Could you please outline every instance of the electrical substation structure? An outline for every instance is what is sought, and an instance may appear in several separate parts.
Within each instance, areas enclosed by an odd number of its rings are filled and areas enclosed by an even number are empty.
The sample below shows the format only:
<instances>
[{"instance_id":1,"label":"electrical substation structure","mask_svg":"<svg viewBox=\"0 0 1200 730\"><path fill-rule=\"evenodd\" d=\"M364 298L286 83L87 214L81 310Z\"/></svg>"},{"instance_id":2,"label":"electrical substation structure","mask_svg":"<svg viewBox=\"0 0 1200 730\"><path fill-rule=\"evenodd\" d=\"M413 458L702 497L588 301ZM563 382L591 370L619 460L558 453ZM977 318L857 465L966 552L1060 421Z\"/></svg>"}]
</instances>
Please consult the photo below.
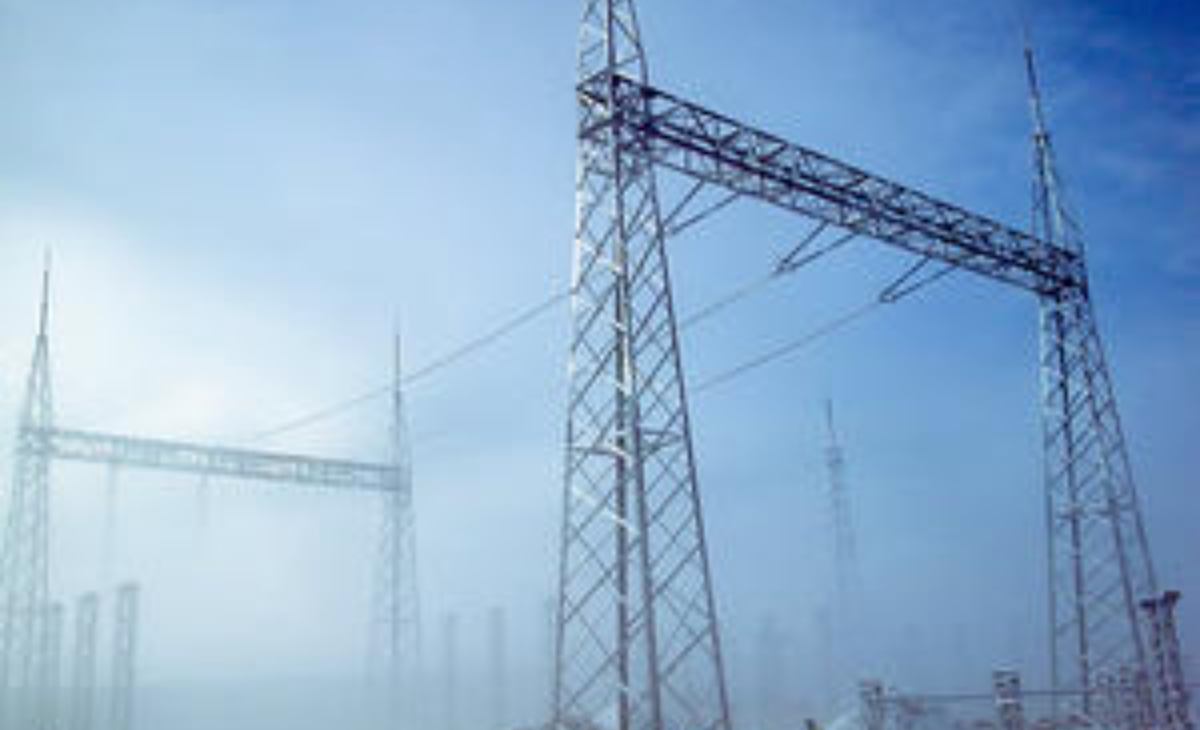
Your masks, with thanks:
<instances>
[{"instance_id":1,"label":"electrical substation structure","mask_svg":"<svg viewBox=\"0 0 1200 730\"><path fill-rule=\"evenodd\" d=\"M1035 226L1033 236L795 144L652 86L634 0L585 0L578 60L578 152L569 377L554 716L555 730L605 726L620 730L729 730L731 722L666 248L669 237L738 201L753 200L811 220L817 228L779 266L800 266L836 246L818 242L827 230L877 241L912 255L914 263L884 294L894 298L951 271L964 270L1033 295L1039 305L1051 680L1057 721L1094 716L1103 680L1125 673L1152 679L1152 657L1138 603L1159 594L1113 390L1093 309L1084 249L1062 194L1037 90L1032 54L1027 54L1035 124ZM663 179L679 180L682 193L668 207Z\"/></svg>"},{"instance_id":2,"label":"electrical substation structure","mask_svg":"<svg viewBox=\"0 0 1200 730\"><path fill-rule=\"evenodd\" d=\"M13 479L0 550L0 730L25 730L52 725L53 703L44 701L49 692L57 692L57 640L51 640L60 619L51 619L50 490L52 461L74 461L109 466L111 486L118 469L132 468L272 483L285 486L379 495L382 515L373 607L370 618L370 666L392 700L409 698L419 650L419 629L411 468L397 345L391 416L391 459L386 463L369 463L58 428L53 417L49 345L50 284L48 267L43 280L38 334L18 426ZM75 727L91 726L95 675L95 599L80 608L81 631L73 673L80 686L71 689L77 698ZM125 631L118 646L123 652L120 678L133 680L132 652L136 622L136 591L123 590L118 603ZM113 707L110 719L125 727L133 721L123 704Z\"/></svg>"}]
</instances>

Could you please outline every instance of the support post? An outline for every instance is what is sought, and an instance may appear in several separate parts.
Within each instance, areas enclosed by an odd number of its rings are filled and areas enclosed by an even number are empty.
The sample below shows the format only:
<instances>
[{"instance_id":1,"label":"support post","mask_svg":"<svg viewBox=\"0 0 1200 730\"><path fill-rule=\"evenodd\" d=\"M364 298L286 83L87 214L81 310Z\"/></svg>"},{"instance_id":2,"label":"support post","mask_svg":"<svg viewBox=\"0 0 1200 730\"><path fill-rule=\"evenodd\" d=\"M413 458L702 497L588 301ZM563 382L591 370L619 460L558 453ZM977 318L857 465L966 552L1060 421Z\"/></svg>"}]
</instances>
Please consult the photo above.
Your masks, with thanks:
<instances>
[{"instance_id":1,"label":"support post","mask_svg":"<svg viewBox=\"0 0 1200 730\"><path fill-rule=\"evenodd\" d=\"M122 584L118 589L114 622L112 669L112 690L109 721L109 730L134 730L135 724L136 667L138 642L139 604L139 588L135 583Z\"/></svg>"},{"instance_id":2,"label":"support post","mask_svg":"<svg viewBox=\"0 0 1200 730\"><path fill-rule=\"evenodd\" d=\"M79 598L76 609L74 643L70 713L70 730L94 730L94 709L96 692L99 597L94 593L88 593Z\"/></svg>"}]
</instances>

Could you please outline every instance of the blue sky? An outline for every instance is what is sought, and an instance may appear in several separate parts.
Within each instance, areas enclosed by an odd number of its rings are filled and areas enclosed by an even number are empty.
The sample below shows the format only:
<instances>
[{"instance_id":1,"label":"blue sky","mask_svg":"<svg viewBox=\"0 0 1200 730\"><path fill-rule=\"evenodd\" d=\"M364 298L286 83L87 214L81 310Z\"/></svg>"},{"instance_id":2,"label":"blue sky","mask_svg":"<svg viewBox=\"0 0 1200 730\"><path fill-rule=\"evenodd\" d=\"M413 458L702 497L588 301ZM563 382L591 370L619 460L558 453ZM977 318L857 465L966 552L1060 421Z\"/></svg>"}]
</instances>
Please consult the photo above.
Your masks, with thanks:
<instances>
[{"instance_id":1,"label":"blue sky","mask_svg":"<svg viewBox=\"0 0 1200 730\"><path fill-rule=\"evenodd\" d=\"M0 413L13 413L30 344L41 248L52 245L56 262L54 353L59 413L64 424L230 441L373 386L386 377L389 337L399 311L410 365L418 367L564 286L569 272L574 160L572 78L577 2L430 0L284 2L2 0L0 13L0 301ZM968 634L968 670L906 668L914 684L985 683L992 659L1034 667L1042 613L1034 308L1028 297L961 274L787 360L695 398L694 421L722 607L735 643L749 644L762 617L775 616L788 634L797 684L811 673L812 619L827 597L820 404L835 398L858 508L867 590L888 609L885 668L904 670L896 647L915 637L941 652ZM1200 13L1188 4L1050 1L1030 10L1063 171L1088 236L1096 295L1163 581L1200 597L1196 552L1200 332ZM1017 28L1008 2L646 0L641 7L655 83L805 144L1022 227L1028 217L1028 124ZM368 574L369 506L322 498L229 490L218 502L225 515L201 546L179 536L195 519L185 480L130 475L143 488L124 509L122 571L147 582L150 677L225 674L233 663L267 675L297 664L349 668L363 634L356 618ZM561 310L412 391L426 597L431 614L452 608L478 620L489 603L503 603L533 627L554 568L567 319ZM874 244L858 244L685 334L685 367L693 383L796 336L871 296L903 263ZM690 312L760 274L805 230L803 222L747 204L671 245L680 310ZM81 486L58 497L60 592L68 596L103 579L96 563L99 473L63 469L62 480ZM375 405L270 445L370 457L380 449L384 413ZM1188 637L1200 636L1200 612L1190 597L1183 608ZM288 622L273 622L281 599L297 607ZM198 604L223 621L196 621Z\"/></svg>"}]
</instances>

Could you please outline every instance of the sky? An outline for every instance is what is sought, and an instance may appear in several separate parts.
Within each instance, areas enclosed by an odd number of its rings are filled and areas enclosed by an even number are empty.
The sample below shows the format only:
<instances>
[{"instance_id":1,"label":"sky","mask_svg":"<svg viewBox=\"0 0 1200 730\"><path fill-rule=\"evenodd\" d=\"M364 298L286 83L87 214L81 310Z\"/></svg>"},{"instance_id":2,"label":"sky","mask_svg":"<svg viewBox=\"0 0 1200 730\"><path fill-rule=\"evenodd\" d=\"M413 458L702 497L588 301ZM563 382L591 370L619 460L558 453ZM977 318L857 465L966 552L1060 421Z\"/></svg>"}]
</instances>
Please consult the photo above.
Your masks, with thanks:
<instances>
[{"instance_id":1,"label":"sky","mask_svg":"<svg viewBox=\"0 0 1200 730\"><path fill-rule=\"evenodd\" d=\"M352 0L335 4L278 0L0 0L0 423L9 442L31 347L43 250L54 250L52 351L57 419L64 425L362 458L381 457L388 418L382 402L265 442L252 435L385 382L398 321L408 369L420 368L566 287L570 268L575 158L573 78L579 3L524 0ZM829 533L825 502L823 402L833 399L848 464L879 671L916 690L983 688L999 662L1040 672L1044 615L1035 306L1027 295L960 273L790 357L694 397L693 421L716 583L739 704L754 705L758 640L768 624L779 633L784 693L811 699L818 681L814 624L829 600ZM1200 635L1200 568L1196 567L1200 402L1200 11L1185 3L1049 0L1026 9L1040 56L1047 109L1070 197L1084 225L1096 301L1162 583L1181 588L1185 647ZM645 0L639 5L654 83L772 132L1022 228L1029 219L1029 129L1018 26L1010 1ZM375 520L371 499L216 482L207 520L199 515L194 478L121 473L116 538L104 547L104 470L70 466L55 471L54 590L63 600L131 578L144 584L143 681L153 686L351 675L361 664ZM410 394L427 644L435 647L442 614L461 615L467 655L481 657L487 607L506 607L527 679L521 713L536 715L543 602L554 588L569 314L564 307L413 385ZM684 371L693 385L806 332L871 298L905 263L878 245L862 241L683 333ZM678 308L686 315L761 275L807 230L805 221L742 203L670 244Z\"/></svg>"}]
</instances>

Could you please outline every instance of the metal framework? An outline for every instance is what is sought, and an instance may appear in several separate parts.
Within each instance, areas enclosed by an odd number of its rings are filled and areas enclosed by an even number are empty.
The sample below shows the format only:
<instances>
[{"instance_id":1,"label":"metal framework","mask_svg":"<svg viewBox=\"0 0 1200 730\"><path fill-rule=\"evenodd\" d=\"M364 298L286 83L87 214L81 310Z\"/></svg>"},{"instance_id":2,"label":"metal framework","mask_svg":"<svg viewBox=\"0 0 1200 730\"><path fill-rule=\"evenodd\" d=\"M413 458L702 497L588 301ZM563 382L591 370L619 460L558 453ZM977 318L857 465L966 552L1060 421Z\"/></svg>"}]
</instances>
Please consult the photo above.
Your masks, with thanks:
<instances>
[{"instance_id":1,"label":"metal framework","mask_svg":"<svg viewBox=\"0 0 1200 730\"><path fill-rule=\"evenodd\" d=\"M88 593L79 598L76 609L73 662L71 669L72 680L69 725L70 730L92 730L94 723L94 710L96 690L99 599L96 593Z\"/></svg>"},{"instance_id":2,"label":"metal framework","mask_svg":"<svg viewBox=\"0 0 1200 730\"><path fill-rule=\"evenodd\" d=\"M1160 596L1147 599L1142 602L1150 629L1150 640L1155 676L1154 685L1160 689L1157 699L1157 715L1163 728L1167 730L1195 730L1195 725L1191 716L1191 697L1184 671L1184 659L1179 640L1175 615L1175 608L1181 594L1175 591L1167 591Z\"/></svg>"},{"instance_id":3,"label":"metal framework","mask_svg":"<svg viewBox=\"0 0 1200 730\"><path fill-rule=\"evenodd\" d=\"M1026 730L1027 725L1020 676L1017 672L1008 670L998 670L993 673L993 687L999 730Z\"/></svg>"},{"instance_id":4,"label":"metal framework","mask_svg":"<svg viewBox=\"0 0 1200 730\"><path fill-rule=\"evenodd\" d=\"M134 730L139 614L139 587L135 584L123 584L118 589L115 611L114 622L110 710L108 730Z\"/></svg>"},{"instance_id":5,"label":"metal framework","mask_svg":"<svg viewBox=\"0 0 1200 730\"><path fill-rule=\"evenodd\" d=\"M326 488L390 493L397 490L397 467L390 465L316 458L312 457L82 431L35 427L27 432L29 445L41 458L130 467Z\"/></svg>"},{"instance_id":6,"label":"metal framework","mask_svg":"<svg viewBox=\"0 0 1200 730\"><path fill-rule=\"evenodd\" d=\"M0 553L0 720L2 730L23 730L34 725L37 712L36 695L39 678L43 675L45 658L37 644L45 619L45 610L49 602L49 458L36 445L32 435L36 430L50 427L53 421L51 385L49 375L48 319L49 315L49 269L44 274L38 333L19 422L18 440L13 469L13 483Z\"/></svg>"},{"instance_id":7,"label":"metal framework","mask_svg":"<svg viewBox=\"0 0 1200 730\"><path fill-rule=\"evenodd\" d=\"M45 637L49 599L49 514L50 464L56 460L100 464L109 467L105 515L105 574L110 573L118 469L127 467L267 482L320 489L380 494L383 502L384 544L400 547L382 550L376 572L376 596L400 595L402 600L388 600L373 608L372 625L385 628L382 651L389 675L395 677L400 655L417 652L416 625L415 568L410 462L399 391L395 401L393 439L395 452L389 463L379 464L57 428L53 417L48 338L50 277L48 267L44 275L38 333L18 427L12 488L0 544L0 730L24 730L51 722L40 699L44 676L51 668Z\"/></svg>"},{"instance_id":8,"label":"metal framework","mask_svg":"<svg viewBox=\"0 0 1200 730\"><path fill-rule=\"evenodd\" d=\"M1087 716L1092 713L1093 688L1098 677L1128 670L1138 677L1150 676L1143 628L1138 612L1139 601L1159 593L1123 431L1090 296L1082 237L1066 202L1045 117L1032 49L1027 46L1025 54L1033 129L1034 171L1033 224L1042 248L1063 250L1077 260L1082 277L1076 284L1039 292L1041 333L1041 370L1045 464L1045 504L1048 538L1049 615L1052 689L1084 689L1079 709Z\"/></svg>"},{"instance_id":9,"label":"metal framework","mask_svg":"<svg viewBox=\"0 0 1200 730\"><path fill-rule=\"evenodd\" d=\"M1121 667L1145 674L1148 659L1136 605L1157 591L1128 457L1091 302L1084 249L1063 201L1029 55L1035 125L1035 235L1030 235L736 121L651 86L634 0L585 0L577 83L579 156L565 471L555 725L560 728L599 724L623 730L728 730L730 721L665 247L666 236L682 227L665 225L705 187L723 191L723 201L688 219L688 226L736 199L756 200L917 256L917 265L967 270L1035 294L1041 309L1046 512L1051 616L1051 672L1055 690L1078 690L1071 709L1089 713L1099 676ZM691 183L692 189L669 216L663 216L657 176L668 171Z\"/></svg>"}]
</instances>

